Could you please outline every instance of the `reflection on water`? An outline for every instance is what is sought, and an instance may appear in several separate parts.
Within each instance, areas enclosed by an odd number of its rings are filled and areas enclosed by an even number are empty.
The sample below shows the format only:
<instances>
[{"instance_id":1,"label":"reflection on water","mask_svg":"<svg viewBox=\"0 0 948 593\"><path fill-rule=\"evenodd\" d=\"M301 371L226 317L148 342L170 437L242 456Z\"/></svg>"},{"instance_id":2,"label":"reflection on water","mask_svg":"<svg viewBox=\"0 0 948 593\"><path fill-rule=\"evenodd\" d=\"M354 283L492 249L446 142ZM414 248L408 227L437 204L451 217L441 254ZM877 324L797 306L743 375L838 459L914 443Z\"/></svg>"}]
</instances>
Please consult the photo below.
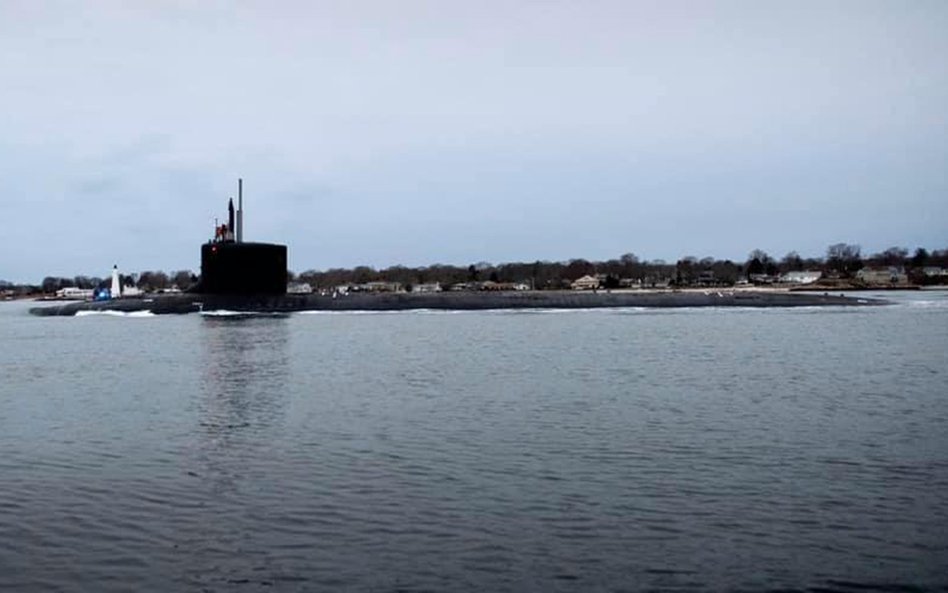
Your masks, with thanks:
<instances>
[{"instance_id":1,"label":"reflection on water","mask_svg":"<svg viewBox=\"0 0 948 593\"><path fill-rule=\"evenodd\" d=\"M229 317L201 317L198 335L200 349L197 362L200 369L199 388L192 392L196 429L186 456L193 488L201 505L195 512L186 511L187 525L178 530L177 550L179 573L176 581L196 590L213 590L218 586L261 584L245 575L267 565L269 552L249 547L247 516L254 514L254 504L248 504L261 480L267 479L268 463L285 421L288 399L289 350L290 336L287 318ZM232 562L240 556L241 564Z\"/></svg>"},{"instance_id":2,"label":"reflection on water","mask_svg":"<svg viewBox=\"0 0 948 593\"><path fill-rule=\"evenodd\" d=\"M267 435L278 431L287 406L288 345L290 336L285 318L205 317L201 321L200 342L200 389L195 392L201 458L206 465L206 472L217 479L219 488L227 488L233 478L242 472L242 457L253 453L254 446L267 442Z\"/></svg>"},{"instance_id":3,"label":"reflection on water","mask_svg":"<svg viewBox=\"0 0 948 593\"><path fill-rule=\"evenodd\" d=\"M278 422L286 401L286 386L288 371L288 320L279 318L203 318L201 335L202 377L200 395L200 422L209 432L225 434L229 431L252 426L269 427Z\"/></svg>"}]
</instances>

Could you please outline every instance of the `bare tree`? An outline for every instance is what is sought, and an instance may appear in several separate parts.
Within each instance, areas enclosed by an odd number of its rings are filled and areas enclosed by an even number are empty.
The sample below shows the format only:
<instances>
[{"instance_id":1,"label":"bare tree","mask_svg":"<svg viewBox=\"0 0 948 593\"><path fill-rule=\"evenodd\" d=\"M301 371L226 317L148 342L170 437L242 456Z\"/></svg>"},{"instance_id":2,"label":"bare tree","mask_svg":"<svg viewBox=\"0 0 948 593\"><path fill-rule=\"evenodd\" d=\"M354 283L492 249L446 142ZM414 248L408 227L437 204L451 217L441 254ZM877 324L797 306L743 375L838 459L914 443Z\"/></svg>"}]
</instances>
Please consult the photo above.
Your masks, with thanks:
<instances>
[{"instance_id":1,"label":"bare tree","mask_svg":"<svg viewBox=\"0 0 948 593\"><path fill-rule=\"evenodd\" d=\"M860 246L855 244L838 243L828 246L827 251L826 265L829 269L839 272L845 276L849 276L862 267L861 252Z\"/></svg>"},{"instance_id":2,"label":"bare tree","mask_svg":"<svg viewBox=\"0 0 948 593\"><path fill-rule=\"evenodd\" d=\"M753 249L748 256L747 265L747 273L750 275L754 275L768 273L768 268L774 267L772 258L765 252L759 249Z\"/></svg>"},{"instance_id":3,"label":"bare tree","mask_svg":"<svg viewBox=\"0 0 948 593\"><path fill-rule=\"evenodd\" d=\"M900 247L891 247L880 253L873 256L874 263L885 266L901 266L905 264L909 253L908 249Z\"/></svg>"},{"instance_id":4,"label":"bare tree","mask_svg":"<svg viewBox=\"0 0 948 593\"><path fill-rule=\"evenodd\" d=\"M795 251L789 251L783 258L780 263L781 268L785 271L799 271L804 269L804 262L800 255Z\"/></svg>"},{"instance_id":5,"label":"bare tree","mask_svg":"<svg viewBox=\"0 0 948 593\"><path fill-rule=\"evenodd\" d=\"M169 278L163 271L146 271L139 274L139 278L138 287L146 291L154 291L167 289L169 286Z\"/></svg>"},{"instance_id":6,"label":"bare tree","mask_svg":"<svg viewBox=\"0 0 948 593\"><path fill-rule=\"evenodd\" d=\"M181 290L187 290L191 285L192 272L188 270L181 270L173 273L170 280L172 284Z\"/></svg>"}]
</instances>

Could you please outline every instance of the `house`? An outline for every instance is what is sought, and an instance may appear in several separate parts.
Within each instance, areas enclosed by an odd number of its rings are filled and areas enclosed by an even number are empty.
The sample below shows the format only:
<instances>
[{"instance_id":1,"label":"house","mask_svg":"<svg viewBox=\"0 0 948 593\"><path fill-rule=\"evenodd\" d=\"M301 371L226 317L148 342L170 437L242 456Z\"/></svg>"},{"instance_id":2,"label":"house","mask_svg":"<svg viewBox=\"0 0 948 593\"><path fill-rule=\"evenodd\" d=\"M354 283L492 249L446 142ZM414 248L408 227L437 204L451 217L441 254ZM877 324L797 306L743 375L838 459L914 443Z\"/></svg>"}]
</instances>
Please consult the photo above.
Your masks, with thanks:
<instances>
[{"instance_id":1,"label":"house","mask_svg":"<svg viewBox=\"0 0 948 593\"><path fill-rule=\"evenodd\" d=\"M713 286L718 283L715 277L715 274L713 270L705 270L700 272L695 282L697 284L700 286Z\"/></svg>"},{"instance_id":2,"label":"house","mask_svg":"<svg viewBox=\"0 0 948 593\"><path fill-rule=\"evenodd\" d=\"M641 283L641 288L666 289L671 286L672 279L668 277L658 276L647 276Z\"/></svg>"},{"instance_id":3,"label":"house","mask_svg":"<svg viewBox=\"0 0 948 593\"><path fill-rule=\"evenodd\" d=\"M416 284L412 286L412 292L421 293L426 293L441 292L442 290L440 283L437 282L433 283L422 283Z\"/></svg>"},{"instance_id":4,"label":"house","mask_svg":"<svg viewBox=\"0 0 948 593\"><path fill-rule=\"evenodd\" d=\"M573 290L591 290L598 289L600 285L599 279L589 275L581 277L574 281L570 285Z\"/></svg>"},{"instance_id":5,"label":"house","mask_svg":"<svg viewBox=\"0 0 948 593\"><path fill-rule=\"evenodd\" d=\"M752 284L759 285L764 285L771 284L775 283L778 279L774 276L767 274L750 274L749 279Z\"/></svg>"},{"instance_id":6,"label":"house","mask_svg":"<svg viewBox=\"0 0 948 593\"><path fill-rule=\"evenodd\" d=\"M790 271L779 277L779 283L804 285L814 283L822 277L822 271Z\"/></svg>"},{"instance_id":7,"label":"house","mask_svg":"<svg viewBox=\"0 0 948 593\"><path fill-rule=\"evenodd\" d=\"M903 284L908 282L907 276L902 267L872 268L868 267L860 269L856 274L856 279L868 285Z\"/></svg>"},{"instance_id":8,"label":"house","mask_svg":"<svg viewBox=\"0 0 948 593\"><path fill-rule=\"evenodd\" d=\"M309 283L288 283L287 288L287 294L310 294L314 291Z\"/></svg>"},{"instance_id":9,"label":"house","mask_svg":"<svg viewBox=\"0 0 948 593\"><path fill-rule=\"evenodd\" d=\"M56 291L56 296L58 299L69 300L85 300L92 299L94 295L94 290L90 289L82 289L75 287L65 287Z\"/></svg>"},{"instance_id":10,"label":"house","mask_svg":"<svg viewBox=\"0 0 948 593\"><path fill-rule=\"evenodd\" d=\"M369 292L373 293L388 292L402 292L402 285L397 282L373 281L351 287L352 292Z\"/></svg>"}]
</instances>

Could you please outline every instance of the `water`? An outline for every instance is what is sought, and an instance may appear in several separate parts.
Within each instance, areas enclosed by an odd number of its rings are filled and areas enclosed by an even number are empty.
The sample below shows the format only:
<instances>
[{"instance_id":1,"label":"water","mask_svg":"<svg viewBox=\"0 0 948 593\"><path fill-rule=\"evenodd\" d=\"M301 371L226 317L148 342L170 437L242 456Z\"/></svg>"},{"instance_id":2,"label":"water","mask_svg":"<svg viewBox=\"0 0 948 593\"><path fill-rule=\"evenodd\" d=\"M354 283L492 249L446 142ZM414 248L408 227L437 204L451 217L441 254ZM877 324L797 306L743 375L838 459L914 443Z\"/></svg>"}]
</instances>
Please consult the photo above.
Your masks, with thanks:
<instances>
[{"instance_id":1,"label":"water","mask_svg":"<svg viewBox=\"0 0 948 593\"><path fill-rule=\"evenodd\" d=\"M0 589L19 591L354 591L948 590L948 293L896 294L897 306L865 309L699 310L323 314L255 318L202 316L37 318L26 315L27 303L0 303Z\"/></svg>"}]
</instances>

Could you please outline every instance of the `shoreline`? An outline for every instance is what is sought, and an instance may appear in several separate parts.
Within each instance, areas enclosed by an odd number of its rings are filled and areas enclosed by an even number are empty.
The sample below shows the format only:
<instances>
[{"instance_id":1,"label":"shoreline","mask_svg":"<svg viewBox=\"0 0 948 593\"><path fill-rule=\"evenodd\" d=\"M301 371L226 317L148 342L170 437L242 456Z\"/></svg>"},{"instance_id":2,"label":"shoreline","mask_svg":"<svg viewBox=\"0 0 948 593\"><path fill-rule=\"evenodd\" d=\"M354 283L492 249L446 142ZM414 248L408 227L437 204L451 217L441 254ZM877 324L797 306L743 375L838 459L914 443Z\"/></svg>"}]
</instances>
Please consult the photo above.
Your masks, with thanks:
<instances>
[{"instance_id":1,"label":"shoreline","mask_svg":"<svg viewBox=\"0 0 948 593\"><path fill-rule=\"evenodd\" d=\"M794 287L789 289L794 292L817 292L821 291L828 292L867 292L890 291L912 291L923 290L922 285L889 285L867 286L857 286L849 285L831 286L819 285L815 286L807 285Z\"/></svg>"}]
</instances>

